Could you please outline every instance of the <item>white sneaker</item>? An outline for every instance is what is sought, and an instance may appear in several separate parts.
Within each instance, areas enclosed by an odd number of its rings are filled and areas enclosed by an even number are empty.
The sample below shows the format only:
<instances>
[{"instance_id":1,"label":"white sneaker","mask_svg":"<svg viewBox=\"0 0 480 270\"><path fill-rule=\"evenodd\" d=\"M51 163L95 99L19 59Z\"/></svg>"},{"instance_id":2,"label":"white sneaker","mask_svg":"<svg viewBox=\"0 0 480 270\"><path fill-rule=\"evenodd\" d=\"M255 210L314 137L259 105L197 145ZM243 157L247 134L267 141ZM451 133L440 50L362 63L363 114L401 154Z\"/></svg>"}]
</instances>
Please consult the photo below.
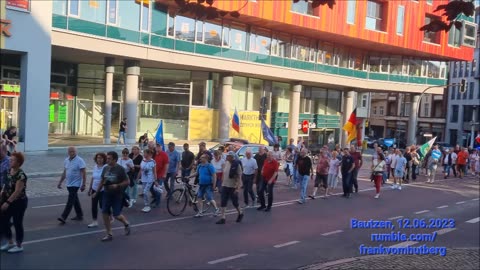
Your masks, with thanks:
<instances>
[{"instance_id":1,"label":"white sneaker","mask_svg":"<svg viewBox=\"0 0 480 270\"><path fill-rule=\"evenodd\" d=\"M134 203L133 200L129 200L129 204L128 208L132 208Z\"/></svg>"},{"instance_id":2,"label":"white sneaker","mask_svg":"<svg viewBox=\"0 0 480 270\"><path fill-rule=\"evenodd\" d=\"M23 247L14 246L14 247L8 250L8 253L18 253L23 251Z\"/></svg>"},{"instance_id":3,"label":"white sneaker","mask_svg":"<svg viewBox=\"0 0 480 270\"><path fill-rule=\"evenodd\" d=\"M220 213L220 208L216 208L218 209L215 209L214 213L214 217L218 216Z\"/></svg>"},{"instance_id":4,"label":"white sneaker","mask_svg":"<svg viewBox=\"0 0 480 270\"><path fill-rule=\"evenodd\" d=\"M377 194L373 197L376 199L378 199L380 195L381 194Z\"/></svg>"},{"instance_id":5,"label":"white sneaker","mask_svg":"<svg viewBox=\"0 0 480 270\"><path fill-rule=\"evenodd\" d=\"M0 247L0 251L7 251L15 246L14 244L11 244L7 242L7 243L3 245Z\"/></svg>"},{"instance_id":6,"label":"white sneaker","mask_svg":"<svg viewBox=\"0 0 480 270\"><path fill-rule=\"evenodd\" d=\"M94 221L86 227L91 228L98 227L98 222L96 221Z\"/></svg>"},{"instance_id":7,"label":"white sneaker","mask_svg":"<svg viewBox=\"0 0 480 270\"><path fill-rule=\"evenodd\" d=\"M198 218L203 217L203 212L200 212L200 211L193 217Z\"/></svg>"},{"instance_id":8,"label":"white sneaker","mask_svg":"<svg viewBox=\"0 0 480 270\"><path fill-rule=\"evenodd\" d=\"M397 189L399 190L402 190L402 187L400 186L399 185Z\"/></svg>"},{"instance_id":9,"label":"white sneaker","mask_svg":"<svg viewBox=\"0 0 480 270\"><path fill-rule=\"evenodd\" d=\"M145 206L142 210L142 212L147 213L151 211L151 207L149 206Z\"/></svg>"},{"instance_id":10,"label":"white sneaker","mask_svg":"<svg viewBox=\"0 0 480 270\"><path fill-rule=\"evenodd\" d=\"M392 188L393 189L397 189L397 185L396 184L392 185L391 189Z\"/></svg>"}]
</instances>

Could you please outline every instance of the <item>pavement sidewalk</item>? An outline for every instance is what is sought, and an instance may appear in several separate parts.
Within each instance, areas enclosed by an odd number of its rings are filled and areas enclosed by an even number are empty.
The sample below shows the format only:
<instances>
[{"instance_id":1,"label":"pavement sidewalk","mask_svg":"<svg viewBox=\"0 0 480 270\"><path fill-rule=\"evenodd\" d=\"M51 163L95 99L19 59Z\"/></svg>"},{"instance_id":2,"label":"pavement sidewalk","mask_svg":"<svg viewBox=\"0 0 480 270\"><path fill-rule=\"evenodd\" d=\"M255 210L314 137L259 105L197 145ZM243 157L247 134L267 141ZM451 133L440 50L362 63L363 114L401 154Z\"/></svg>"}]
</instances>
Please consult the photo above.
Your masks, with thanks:
<instances>
[{"instance_id":1,"label":"pavement sidewalk","mask_svg":"<svg viewBox=\"0 0 480 270\"><path fill-rule=\"evenodd\" d=\"M461 248L447 249L447 254L443 257L439 256L403 255L382 255L364 256L352 258L347 258L339 260L311 265L300 268L302 270L353 269L476 269L480 269L480 249L478 248Z\"/></svg>"}]
</instances>

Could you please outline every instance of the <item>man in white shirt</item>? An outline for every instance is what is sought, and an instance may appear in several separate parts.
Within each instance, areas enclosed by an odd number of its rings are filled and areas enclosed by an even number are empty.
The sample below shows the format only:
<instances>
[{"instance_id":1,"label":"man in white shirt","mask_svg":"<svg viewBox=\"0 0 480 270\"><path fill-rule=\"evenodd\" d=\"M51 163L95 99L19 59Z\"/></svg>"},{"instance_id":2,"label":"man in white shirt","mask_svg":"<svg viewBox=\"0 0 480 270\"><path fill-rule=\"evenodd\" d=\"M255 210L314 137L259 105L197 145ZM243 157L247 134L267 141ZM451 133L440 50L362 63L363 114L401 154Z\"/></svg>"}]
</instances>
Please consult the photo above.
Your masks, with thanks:
<instances>
[{"instance_id":1,"label":"man in white shirt","mask_svg":"<svg viewBox=\"0 0 480 270\"><path fill-rule=\"evenodd\" d=\"M245 208L249 206L249 200L248 196L250 195L252 202L252 207L255 207L255 195L253 191L253 184L257 175L258 165L256 160L252 156L252 152L249 148L246 151L246 157L241 160L243 171L242 177L243 189L244 189L243 194L244 198Z\"/></svg>"},{"instance_id":2,"label":"man in white shirt","mask_svg":"<svg viewBox=\"0 0 480 270\"><path fill-rule=\"evenodd\" d=\"M454 152L453 151L450 153L449 149L446 149L445 151L445 155L443 159L444 175L444 179L445 179L450 176L450 168L451 170L454 166L455 167L457 156L458 155ZM453 169L454 176L456 177L456 171L457 170Z\"/></svg>"}]
</instances>

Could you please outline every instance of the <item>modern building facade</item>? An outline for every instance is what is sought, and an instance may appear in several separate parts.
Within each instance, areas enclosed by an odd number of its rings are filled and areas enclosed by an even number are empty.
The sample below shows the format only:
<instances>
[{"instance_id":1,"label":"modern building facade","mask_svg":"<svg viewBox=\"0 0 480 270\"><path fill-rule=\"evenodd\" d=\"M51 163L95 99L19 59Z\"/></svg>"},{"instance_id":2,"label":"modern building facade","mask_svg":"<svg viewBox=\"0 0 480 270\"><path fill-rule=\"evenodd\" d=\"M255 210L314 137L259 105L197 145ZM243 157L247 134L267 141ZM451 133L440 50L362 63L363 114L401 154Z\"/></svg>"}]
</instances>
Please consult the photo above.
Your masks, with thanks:
<instances>
[{"instance_id":1,"label":"modern building facade","mask_svg":"<svg viewBox=\"0 0 480 270\"><path fill-rule=\"evenodd\" d=\"M134 143L139 134L147 131L154 133L160 120L164 120L165 139L222 140L231 136L262 142L259 116L260 100L265 96L268 108L265 120L276 134L284 138L304 136L309 143L322 144L343 141L342 125L366 92L409 93L417 97L426 87L446 84L447 61L472 59L474 49L467 43L449 44L451 37L446 33L423 33L417 29L438 14L432 11L445 1L338 1L332 10L325 6L313 8L309 2L273 1L215 1L215 6L224 11L239 11L240 17L225 16L214 20L199 20L192 14L180 14L174 1L120 0L90 1L68 0L40 1L2 1L5 17L10 23L10 36L2 36L2 101L1 128L13 125L19 126L19 142L26 151L48 150L48 134L65 134L103 136L107 144L117 134L120 119L128 117L127 143ZM240 113L240 135L230 128L230 119L235 109ZM465 18L464 29L471 29L470 18ZM469 30L458 37L468 40ZM434 88L431 93L441 93L442 88ZM301 129L305 122L309 129Z\"/></svg>"},{"instance_id":2,"label":"modern building facade","mask_svg":"<svg viewBox=\"0 0 480 270\"><path fill-rule=\"evenodd\" d=\"M367 131L367 135L374 138L395 138L399 145L406 145L410 126L408 124L410 117L413 95L406 93L372 93L369 124ZM414 130L415 134L415 139L418 144L422 144L434 137L439 141L443 141L446 138L444 133L446 120L446 98L442 95L425 94L420 101L418 115L418 123Z\"/></svg>"},{"instance_id":3,"label":"modern building facade","mask_svg":"<svg viewBox=\"0 0 480 270\"><path fill-rule=\"evenodd\" d=\"M480 44L479 35L477 31L476 47L473 61L455 61L450 63L449 83L455 85L448 88L448 113L446 131L447 136L446 141L452 145L474 146L474 139L477 135L480 129L479 120L480 122L480 59ZM476 14L475 20L478 25L480 22L480 1L477 1ZM460 93L458 85L462 79L466 80L465 93Z\"/></svg>"}]
</instances>

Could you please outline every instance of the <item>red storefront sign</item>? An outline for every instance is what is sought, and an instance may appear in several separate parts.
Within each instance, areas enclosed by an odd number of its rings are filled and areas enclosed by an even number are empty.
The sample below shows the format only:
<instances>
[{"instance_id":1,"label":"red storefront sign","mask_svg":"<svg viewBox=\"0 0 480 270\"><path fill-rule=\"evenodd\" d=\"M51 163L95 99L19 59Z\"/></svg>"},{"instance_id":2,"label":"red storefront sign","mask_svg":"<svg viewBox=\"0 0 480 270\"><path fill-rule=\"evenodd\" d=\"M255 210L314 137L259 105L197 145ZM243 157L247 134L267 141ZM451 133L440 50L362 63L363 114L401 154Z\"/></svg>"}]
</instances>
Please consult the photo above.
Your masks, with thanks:
<instances>
[{"instance_id":1,"label":"red storefront sign","mask_svg":"<svg viewBox=\"0 0 480 270\"><path fill-rule=\"evenodd\" d=\"M6 7L8 8L12 8L24 11L29 11L30 9L30 0L7 0L6 3Z\"/></svg>"},{"instance_id":2,"label":"red storefront sign","mask_svg":"<svg viewBox=\"0 0 480 270\"><path fill-rule=\"evenodd\" d=\"M308 133L309 128L309 124L308 120L304 120L302 123L302 130L304 133Z\"/></svg>"}]
</instances>

